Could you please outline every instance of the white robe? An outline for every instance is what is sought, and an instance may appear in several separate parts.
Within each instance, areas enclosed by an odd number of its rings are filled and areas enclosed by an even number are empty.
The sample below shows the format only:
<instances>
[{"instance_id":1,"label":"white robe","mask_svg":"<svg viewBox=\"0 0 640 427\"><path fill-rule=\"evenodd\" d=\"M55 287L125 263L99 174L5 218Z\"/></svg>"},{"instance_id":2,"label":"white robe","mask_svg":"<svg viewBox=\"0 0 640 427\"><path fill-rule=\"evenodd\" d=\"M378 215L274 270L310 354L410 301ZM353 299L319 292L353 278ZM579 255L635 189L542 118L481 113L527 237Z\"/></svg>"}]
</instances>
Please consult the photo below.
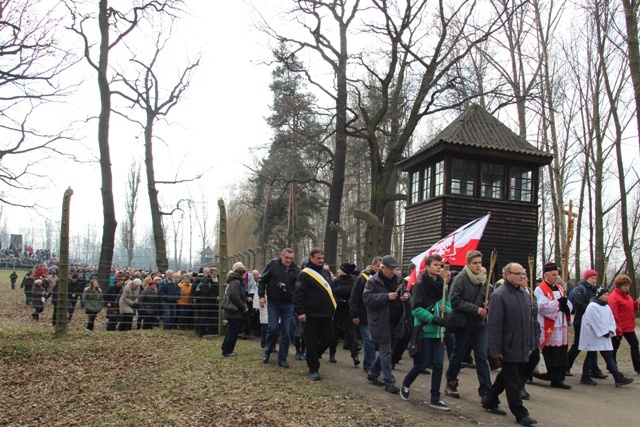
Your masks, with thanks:
<instances>
[{"instance_id":1,"label":"white robe","mask_svg":"<svg viewBox=\"0 0 640 427\"><path fill-rule=\"evenodd\" d=\"M602 305L595 302L589 303L581 321L581 329L579 345L579 350L594 351L612 351L613 347L611 338L606 336L611 332L615 336L616 326L615 318L608 304Z\"/></svg>"},{"instance_id":2,"label":"white robe","mask_svg":"<svg viewBox=\"0 0 640 427\"><path fill-rule=\"evenodd\" d=\"M541 345L545 338L544 321L545 317L554 321L554 328L552 333L545 345L553 347L559 347L568 345L568 323L566 319L566 315L560 311L558 299L564 295L557 291L553 291L554 299L547 298L539 285L535 290L534 293L538 306L538 311L537 318L541 328L540 341ZM573 307L569 300L567 303L570 309Z\"/></svg>"}]
</instances>

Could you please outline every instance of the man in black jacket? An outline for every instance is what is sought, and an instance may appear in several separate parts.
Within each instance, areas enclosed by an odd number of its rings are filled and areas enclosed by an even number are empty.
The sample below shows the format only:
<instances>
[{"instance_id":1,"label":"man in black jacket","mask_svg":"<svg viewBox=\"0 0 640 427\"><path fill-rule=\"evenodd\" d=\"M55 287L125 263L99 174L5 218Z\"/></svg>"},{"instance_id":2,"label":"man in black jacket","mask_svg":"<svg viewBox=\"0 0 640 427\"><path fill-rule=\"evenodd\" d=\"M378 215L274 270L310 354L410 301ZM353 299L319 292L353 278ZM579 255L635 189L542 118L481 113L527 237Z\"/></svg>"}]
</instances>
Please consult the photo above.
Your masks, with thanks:
<instances>
[{"instance_id":1,"label":"man in black jacket","mask_svg":"<svg viewBox=\"0 0 640 427\"><path fill-rule=\"evenodd\" d=\"M376 356L376 345L370 338L370 334L367 316L367 311L362 296L366 282L375 274L379 271L382 259L379 255L372 259L370 267L366 269L359 275L354 284L349 302L350 312L353 323L359 327L361 336L364 355L363 362L363 369L367 373Z\"/></svg>"},{"instance_id":2,"label":"man in black jacket","mask_svg":"<svg viewBox=\"0 0 640 427\"><path fill-rule=\"evenodd\" d=\"M482 401L483 408L490 412L502 415L507 414L499 406L499 395L505 390L510 410L519 424L528 426L538 422L529 416L529 412L523 404L520 393L520 385L526 362L536 346L534 340L531 312L532 302L530 295L523 290L527 284L527 277L523 267L516 263L509 263L505 268L505 277L504 284L497 289L490 298L488 310L489 346L489 352L491 356L501 361L501 370L496 377L490 389Z\"/></svg>"},{"instance_id":3,"label":"man in black jacket","mask_svg":"<svg viewBox=\"0 0 640 427\"><path fill-rule=\"evenodd\" d=\"M332 318L337 305L330 285L331 279L330 272L323 268L324 262L324 250L317 248L312 248L307 265L299 274L295 284L295 292L293 298L295 310L300 322L304 324L303 334L306 347L306 359L312 381L316 381L321 379L319 372L319 357L330 345L333 340L333 327Z\"/></svg>"},{"instance_id":4,"label":"man in black jacket","mask_svg":"<svg viewBox=\"0 0 640 427\"><path fill-rule=\"evenodd\" d=\"M268 363L272 351L275 347L280 330L280 345L278 357L278 365L285 368L289 367L287 360L290 338L290 332L293 320L293 295L296 285L296 279L300 272L299 267L293 262L294 256L293 250L289 248L284 248L279 258L272 259L264 268L260 275L258 283L258 291L260 307L264 307L266 303L265 295L268 300L267 308L268 312L268 328L264 354L262 359L263 363Z\"/></svg>"}]
</instances>

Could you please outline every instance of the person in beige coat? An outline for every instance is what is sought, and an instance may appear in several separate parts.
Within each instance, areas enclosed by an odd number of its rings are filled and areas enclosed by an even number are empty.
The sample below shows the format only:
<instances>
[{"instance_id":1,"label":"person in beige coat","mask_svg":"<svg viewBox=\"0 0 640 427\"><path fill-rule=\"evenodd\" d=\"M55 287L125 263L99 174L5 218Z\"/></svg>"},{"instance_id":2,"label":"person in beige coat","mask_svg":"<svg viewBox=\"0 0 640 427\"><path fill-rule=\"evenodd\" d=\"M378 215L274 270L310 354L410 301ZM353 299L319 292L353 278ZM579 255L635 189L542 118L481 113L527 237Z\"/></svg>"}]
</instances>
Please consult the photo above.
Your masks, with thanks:
<instances>
[{"instance_id":1,"label":"person in beige coat","mask_svg":"<svg viewBox=\"0 0 640 427\"><path fill-rule=\"evenodd\" d=\"M127 331L132 329L133 318L134 316L140 292L141 280L137 279L127 281L123 289L122 294L119 300L119 309L121 318L118 327L118 331Z\"/></svg>"}]
</instances>

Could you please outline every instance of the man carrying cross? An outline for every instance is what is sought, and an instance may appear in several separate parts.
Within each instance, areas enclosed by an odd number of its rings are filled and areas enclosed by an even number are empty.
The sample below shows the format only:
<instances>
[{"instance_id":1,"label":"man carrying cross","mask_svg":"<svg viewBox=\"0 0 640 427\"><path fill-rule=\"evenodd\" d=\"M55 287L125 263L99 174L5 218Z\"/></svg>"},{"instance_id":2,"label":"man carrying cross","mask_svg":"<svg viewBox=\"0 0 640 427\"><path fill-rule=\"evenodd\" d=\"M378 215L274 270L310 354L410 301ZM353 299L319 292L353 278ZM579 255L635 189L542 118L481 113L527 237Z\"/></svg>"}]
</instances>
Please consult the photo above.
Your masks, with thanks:
<instances>
[{"instance_id":1,"label":"man carrying cross","mask_svg":"<svg viewBox=\"0 0 640 427\"><path fill-rule=\"evenodd\" d=\"M306 359L312 381L320 380L319 368L320 366L319 357L329 347L333 340L333 323L332 318L337 305L330 286L331 279L329 271L324 269L324 251L319 248L313 248L310 252L307 265L299 274L295 286L295 291L293 296L294 310L303 326L303 334L306 347Z\"/></svg>"}]
</instances>

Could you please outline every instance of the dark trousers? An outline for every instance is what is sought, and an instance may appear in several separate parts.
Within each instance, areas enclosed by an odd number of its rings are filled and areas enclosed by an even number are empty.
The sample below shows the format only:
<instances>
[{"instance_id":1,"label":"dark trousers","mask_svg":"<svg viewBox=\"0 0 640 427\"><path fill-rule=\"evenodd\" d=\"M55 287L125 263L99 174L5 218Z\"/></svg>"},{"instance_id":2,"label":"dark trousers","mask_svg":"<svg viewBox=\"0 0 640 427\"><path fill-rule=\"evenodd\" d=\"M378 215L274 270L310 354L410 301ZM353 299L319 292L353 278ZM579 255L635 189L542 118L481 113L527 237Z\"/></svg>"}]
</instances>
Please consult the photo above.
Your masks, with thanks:
<instances>
[{"instance_id":1,"label":"dark trousers","mask_svg":"<svg viewBox=\"0 0 640 427\"><path fill-rule=\"evenodd\" d=\"M32 318L35 320L39 320L39 316L41 312L42 313L44 309L44 307L43 307L37 306L39 307L34 307L35 310L33 314L32 313Z\"/></svg>"},{"instance_id":2,"label":"dark trousers","mask_svg":"<svg viewBox=\"0 0 640 427\"><path fill-rule=\"evenodd\" d=\"M141 329L146 330L148 330L159 326L158 316L149 315L145 315L147 316L139 316L138 320L139 319L141 323Z\"/></svg>"},{"instance_id":3,"label":"dark trousers","mask_svg":"<svg viewBox=\"0 0 640 427\"><path fill-rule=\"evenodd\" d=\"M608 370L613 376L616 379L623 375L619 371L613 355L613 351L599 351L605 361ZM585 376L589 375L589 366L591 366L597 358L597 351L588 351L584 361L582 375Z\"/></svg>"},{"instance_id":4,"label":"dark trousers","mask_svg":"<svg viewBox=\"0 0 640 427\"><path fill-rule=\"evenodd\" d=\"M225 337L221 346L222 354L227 355L233 353L236 344L238 339L242 319L227 319L227 333Z\"/></svg>"},{"instance_id":5,"label":"dark trousers","mask_svg":"<svg viewBox=\"0 0 640 427\"><path fill-rule=\"evenodd\" d=\"M568 352L568 369L571 369L580 351L578 348L580 338L581 324L574 324L574 341L571 347ZM589 374L598 374L602 372L597 363L597 356L593 362L592 366L590 367Z\"/></svg>"},{"instance_id":6,"label":"dark trousers","mask_svg":"<svg viewBox=\"0 0 640 427\"><path fill-rule=\"evenodd\" d=\"M501 370L497 375L491 387L483 400L483 407L488 408L497 408L500 402L499 396L504 390L510 410L517 420L520 420L528 416L529 412L523 405L520 395L520 390L521 378L524 372L525 366L524 362L517 363L501 361Z\"/></svg>"},{"instance_id":7,"label":"dark trousers","mask_svg":"<svg viewBox=\"0 0 640 427\"><path fill-rule=\"evenodd\" d=\"M626 332L621 336L617 336L612 339L613 347L613 356L615 361L617 361L617 352L620 345L624 336L630 346L631 358L635 372L640 374L640 359L639 342L635 332Z\"/></svg>"},{"instance_id":8,"label":"dark trousers","mask_svg":"<svg viewBox=\"0 0 640 427\"><path fill-rule=\"evenodd\" d=\"M94 329L95 320L97 316L98 313L87 313L88 322L87 325L86 329L93 331Z\"/></svg>"},{"instance_id":9,"label":"dark trousers","mask_svg":"<svg viewBox=\"0 0 640 427\"><path fill-rule=\"evenodd\" d=\"M537 348L530 354L528 362L525 365L523 374L521 378L521 382L520 387L524 387L527 379L530 378L534 371L540 360L540 350L541 349Z\"/></svg>"},{"instance_id":10,"label":"dark trousers","mask_svg":"<svg viewBox=\"0 0 640 427\"><path fill-rule=\"evenodd\" d=\"M341 331L344 331L345 337L345 341L349 346L351 357L357 357L358 353L356 338L356 328L348 312L334 315L333 322L333 328L334 339L330 346L330 355L335 355L339 337Z\"/></svg>"},{"instance_id":11,"label":"dark trousers","mask_svg":"<svg viewBox=\"0 0 640 427\"><path fill-rule=\"evenodd\" d=\"M320 366L319 359L319 355L325 352L329 347L334 339L333 334L333 325L331 317L313 318L307 317L306 321L304 325L303 334L306 347L306 359L309 372L317 372Z\"/></svg>"},{"instance_id":12,"label":"dark trousers","mask_svg":"<svg viewBox=\"0 0 640 427\"><path fill-rule=\"evenodd\" d=\"M68 303L68 320L71 321L78 301L77 298L69 298Z\"/></svg>"},{"instance_id":13,"label":"dark trousers","mask_svg":"<svg viewBox=\"0 0 640 427\"><path fill-rule=\"evenodd\" d=\"M121 316L117 313L118 309L110 308L108 309L107 310L107 321L106 330L109 331L116 331L118 322Z\"/></svg>"},{"instance_id":14,"label":"dark trousers","mask_svg":"<svg viewBox=\"0 0 640 427\"><path fill-rule=\"evenodd\" d=\"M128 331L132 330L133 316L135 315L131 314L120 314L120 322L117 329L119 331Z\"/></svg>"}]
</instances>

